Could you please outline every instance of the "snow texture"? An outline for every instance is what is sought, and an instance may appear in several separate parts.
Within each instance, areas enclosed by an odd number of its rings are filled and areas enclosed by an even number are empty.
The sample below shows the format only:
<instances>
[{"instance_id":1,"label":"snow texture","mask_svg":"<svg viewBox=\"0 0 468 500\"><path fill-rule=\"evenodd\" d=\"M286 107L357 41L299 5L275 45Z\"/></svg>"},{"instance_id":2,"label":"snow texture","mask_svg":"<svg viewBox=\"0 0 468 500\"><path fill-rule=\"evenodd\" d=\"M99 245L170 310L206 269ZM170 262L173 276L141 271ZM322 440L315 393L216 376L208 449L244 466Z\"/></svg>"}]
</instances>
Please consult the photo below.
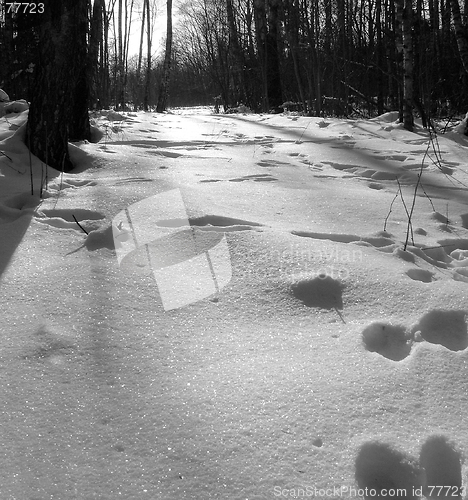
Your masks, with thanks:
<instances>
[{"instance_id":1,"label":"snow texture","mask_svg":"<svg viewBox=\"0 0 468 500\"><path fill-rule=\"evenodd\" d=\"M468 469L464 459L468 445L468 364L467 303L468 279L467 140L461 133L464 123L438 137L442 163L427 160L436 157L427 132L417 125L413 134L403 130L395 111L372 120L344 120L303 117L296 115L213 114L209 109L184 109L162 114L93 112L93 142L69 145L75 171L63 175L30 155L24 142L27 102L1 103L0 134L0 343L1 409L0 497L7 499L217 499L242 500L303 497L408 498L464 497ZM424 190L417 195L410 229L405 208L412 204L415 182L421 173ZM167 199L177 191L178 208ZM223 241L226 253L212 252ZM388 489L402 489L405 493L389 494ZM166 307L169 289L173 307Z\"/></svg>"}]
</instances>

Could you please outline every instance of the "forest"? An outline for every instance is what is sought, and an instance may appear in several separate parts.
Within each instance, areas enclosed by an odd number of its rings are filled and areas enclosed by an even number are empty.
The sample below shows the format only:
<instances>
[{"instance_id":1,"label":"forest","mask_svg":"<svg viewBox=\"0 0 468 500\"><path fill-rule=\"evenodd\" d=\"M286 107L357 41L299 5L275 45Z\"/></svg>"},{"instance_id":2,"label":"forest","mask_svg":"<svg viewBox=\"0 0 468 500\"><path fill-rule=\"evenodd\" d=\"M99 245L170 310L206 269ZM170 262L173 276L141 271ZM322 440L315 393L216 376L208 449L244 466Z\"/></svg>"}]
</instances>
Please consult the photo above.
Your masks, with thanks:
<instances>
[{"instance_id":1,"label":"forest","mask_svg":"<svg viewBox=\"0 0 468 500\"><path fill-rule=\"evenodd\" d=\"M296 111L311 116L374 116L389 110L398 110L406 128L411 131L414 113L427 125L431 118L465 113L468 106L468 0L446 0L180 0L172 13L172 0L161 6L154 0L45 0L40 3L14 3L3 0L0 13L0 85L12 98L32 101L40 95L69 87L72 74L74 89L67 88L76 109L107 108L163 111L168 106L218 105L226 112L242 105L254 112ZM167 27L164 32L154 30L156 19L167 15ZM130 52L131 38L138 40L138 53ZM161 56L156 54L157 40L165 40ZM84 136L79 127L72 136ZM44 71L47 64L54 70Z\"/></svg>"}]
</instances>

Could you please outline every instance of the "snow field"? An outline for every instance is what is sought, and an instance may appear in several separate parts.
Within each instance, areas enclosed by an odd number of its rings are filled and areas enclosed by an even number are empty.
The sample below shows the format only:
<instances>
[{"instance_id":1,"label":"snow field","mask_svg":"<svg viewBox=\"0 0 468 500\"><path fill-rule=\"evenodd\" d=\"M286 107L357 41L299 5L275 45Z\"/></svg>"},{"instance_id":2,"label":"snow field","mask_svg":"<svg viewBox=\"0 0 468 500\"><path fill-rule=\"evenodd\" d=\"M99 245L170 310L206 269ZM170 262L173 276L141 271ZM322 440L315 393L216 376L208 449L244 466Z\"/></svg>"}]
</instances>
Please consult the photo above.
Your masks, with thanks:
<instances>
[{"instance_id":1,"label":"snow field","mask_svg":"<svg viewBox=\"0 0 468 500\"><path fill-rule=\"evenodd\" d=\"M396 192L395 176L402 178L403 194L411 199L413 171L424 148L424 131L409 135L391 121L337 121L288 116L156 115L140 113L115 116L105 143L78 145L79 172L60 176L53 172L43 201L29 195L27 175L29 165L17 136L5 138L0 147L10 158L0 159L2 189L0 193L2 346L0 353L3 411L1 484L4 498L270 499L306 487L406 488L410 490L437 484L458 488L466 482L466 350L467 345L465 253L468 249L464 190L433 165L425 168L424 188L433 198L436 211L423 195L417 199L414 242L403 252L406 229L404 208L396 201L385 233L382 226ZM191 230L198 237L227 235L233 279L217 294L178 310L164 311L151 269L137 251L125 269L118 269L112 235L112 218L121 210L147 197L176 188L181 189ZM462 144L440 140L454 177L463 181ZM34 162L35 180L41 177L40 163ZM162 225L184 224L164 217ZM97 118L97 126L110 116Z\"/></svg>"}]
</instances>

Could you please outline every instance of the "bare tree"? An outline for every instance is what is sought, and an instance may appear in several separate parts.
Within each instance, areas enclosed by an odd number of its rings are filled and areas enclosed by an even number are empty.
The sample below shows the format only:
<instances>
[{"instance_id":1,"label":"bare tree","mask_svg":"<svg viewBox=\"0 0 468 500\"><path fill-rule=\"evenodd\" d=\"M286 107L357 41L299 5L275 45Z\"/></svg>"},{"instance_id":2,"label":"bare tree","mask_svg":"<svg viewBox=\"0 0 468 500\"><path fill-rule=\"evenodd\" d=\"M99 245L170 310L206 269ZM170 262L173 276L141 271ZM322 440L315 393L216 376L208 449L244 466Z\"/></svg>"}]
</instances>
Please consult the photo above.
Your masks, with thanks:
<instances>
[{"instance_id":1,"label":"bare tree","mask_svg":"<svg viewBox=\"0 0 468 500\"><path fill-rule=\"evenodd\" d=\"M458 0L450 0L453 20L454 25L458 49L463 67L465 72L468 73L468 43L466 27L462 21Z\"/></svg>"},{"instance_id":2,"label":"bare tree","mask_svg":"<svg viewBox=\"0 0 468 500\"><path fill-rule=\"evenodd\" d=\"M413 53L412 30L412 4L411 0L397 0L397 15L402 36L403 65L404 69L403 96L403 121L405 129L412 131L414 126L413 105Z\"/></svg>"},{"instance_id":3,"label":"bare tree","mask_svg":"<svg viewBox=\"0 0 468 500\"><path fill-rule=\"evenodd\" d=\"M161 81L159 91L157 107L157 112L164 112L167 106L167 97L168 93L171 64L172 50L172 39L173 35L172 24L172 0L167 0L167 23L166 38L165 53Z\"/></svg>"},{"instance_id":4,"label":"bare tree","mask_svg":"<svg viewBox=\"0 0 468 500\"><path fill-rule=\"evenodd\" d=\"M149 108L149 101L151 78L151 68L152 60L151 62L152 39L151 17L150 14L150 5L149 0L144 0L144 11L146 16L147 24L147 49L146 72L145 84L144 97L144 109L146 112Z\"/></svg>"}]
</instances>

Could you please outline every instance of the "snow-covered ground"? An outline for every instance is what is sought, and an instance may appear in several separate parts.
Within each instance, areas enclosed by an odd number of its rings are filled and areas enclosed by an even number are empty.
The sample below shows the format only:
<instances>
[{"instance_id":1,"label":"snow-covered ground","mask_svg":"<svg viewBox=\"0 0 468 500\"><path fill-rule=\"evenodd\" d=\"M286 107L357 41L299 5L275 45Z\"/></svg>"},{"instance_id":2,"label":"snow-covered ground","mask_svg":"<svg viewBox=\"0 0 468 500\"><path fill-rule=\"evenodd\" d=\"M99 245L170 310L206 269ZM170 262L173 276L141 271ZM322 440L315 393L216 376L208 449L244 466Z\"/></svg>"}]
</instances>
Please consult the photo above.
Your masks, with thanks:
<instances>
[{"instance_id":1,"label":"snow-covered ground","mask_svg":"<svg viewBox=\"0 0 468 500\"><path fill-rule=\"evenodd\" d=\"M468 140L454 131L438 137L440 162L425 130L404 131L391 113L374 120L342 120L279 115L216 115L204 109L166 113L101 113L94 121L105 134L99 143L72 146L77 171L61 176L30 155L21 140L27 110L0 117L0 392L0 496L2 500L91 499L209 499L244 500L304 497L342 498L386 496L386 489L401 488L398 497L459 495L468 478L463 458L468 446L467 294L468 290ZM423 172L412 219L413 239L404 247L416 179ZM175 308L166 304L183 296L186 304Z\"/></svg>"}]
</instances>

